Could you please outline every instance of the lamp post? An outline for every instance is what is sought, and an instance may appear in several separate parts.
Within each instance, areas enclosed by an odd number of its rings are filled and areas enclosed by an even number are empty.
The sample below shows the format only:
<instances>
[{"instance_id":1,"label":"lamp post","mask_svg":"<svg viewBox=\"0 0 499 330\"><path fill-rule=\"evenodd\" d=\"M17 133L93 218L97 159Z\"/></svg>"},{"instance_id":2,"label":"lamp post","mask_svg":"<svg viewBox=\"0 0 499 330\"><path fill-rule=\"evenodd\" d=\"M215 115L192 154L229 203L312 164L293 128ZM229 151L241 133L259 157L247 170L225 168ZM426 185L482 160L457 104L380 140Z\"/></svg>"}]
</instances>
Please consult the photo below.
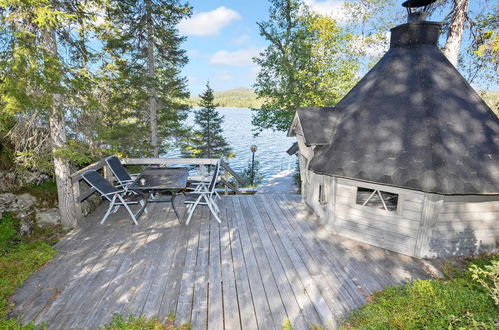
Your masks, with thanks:
<instances>
[{"instance_id":1,"label":"lamp post","mask_svg":"<svg viewBox=\"0 0 499 330\"><path fill-rule=\"evenodd\" d=\"M251 184L252 186L254 182L254 178L255 174L254 171L255 153L257 151L257 147L256 145L252 145L250 148L250 150L252 153L252 158L251 175Z\"/></svg>"}]
</instances>

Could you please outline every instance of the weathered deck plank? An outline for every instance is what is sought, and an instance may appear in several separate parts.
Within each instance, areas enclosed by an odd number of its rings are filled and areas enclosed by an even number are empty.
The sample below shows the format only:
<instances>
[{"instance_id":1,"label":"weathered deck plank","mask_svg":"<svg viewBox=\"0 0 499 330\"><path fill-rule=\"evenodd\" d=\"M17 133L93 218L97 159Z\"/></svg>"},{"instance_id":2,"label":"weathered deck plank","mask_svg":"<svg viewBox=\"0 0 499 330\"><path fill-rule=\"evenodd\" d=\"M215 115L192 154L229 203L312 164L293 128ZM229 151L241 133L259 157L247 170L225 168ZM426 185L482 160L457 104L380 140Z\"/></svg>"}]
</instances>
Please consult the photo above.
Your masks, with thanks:
<instances>
[{"instance_id":1,"label":"weathered deck plank","mask_svg":"<svg viewBox=\"0 0 499 330\"><path fill-rule=\"evenodd\" d=\"M307 329L313 324L336 325L339 318L364 302L364 296L387 285L401 282L406 279L427 277L421 264L416 260L330 234L318 224L314 215L293 196L282 195L224 196L220 202L222 224L218 224L205 207L198 207L189 227L179 223L168 204L150 204L149 214L141 216L139 226L133 226L124 211L113 214L104 225L97 224L104 208L82 220L79 228L71 233L55 246L62 251L45 267L33 275L13 297L12 301L17 305L13 314L21 317L23 321L46 322L49 328L94 328L103 325L111 319L113 312L163 318L170 313L176 314L176 325L191 323L194 329L259 329L280 328L287 317L295 329Z\"/></svg>"}]
</instances>

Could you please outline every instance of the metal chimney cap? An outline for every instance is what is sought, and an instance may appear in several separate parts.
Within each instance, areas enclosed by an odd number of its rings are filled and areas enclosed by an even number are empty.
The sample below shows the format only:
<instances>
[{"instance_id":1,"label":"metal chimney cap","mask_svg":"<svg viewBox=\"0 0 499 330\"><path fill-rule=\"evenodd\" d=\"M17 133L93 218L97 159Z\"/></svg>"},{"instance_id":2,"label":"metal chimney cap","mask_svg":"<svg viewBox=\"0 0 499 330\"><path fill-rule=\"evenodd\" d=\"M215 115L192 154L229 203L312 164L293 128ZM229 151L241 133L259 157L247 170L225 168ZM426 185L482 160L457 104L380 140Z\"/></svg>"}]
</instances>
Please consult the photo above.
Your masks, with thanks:
<instances>
[{"instance_id":1,"label":"metal chimney cap","mask_svg":"<svg viewBox=\"0 0 499 330\"><path fill-rule=\"evenodd\" d=\"M425 7L437 1L435 0L408 0L402 3L402 5L403 7L410 8Z\"/></svg>"}]
</instances>

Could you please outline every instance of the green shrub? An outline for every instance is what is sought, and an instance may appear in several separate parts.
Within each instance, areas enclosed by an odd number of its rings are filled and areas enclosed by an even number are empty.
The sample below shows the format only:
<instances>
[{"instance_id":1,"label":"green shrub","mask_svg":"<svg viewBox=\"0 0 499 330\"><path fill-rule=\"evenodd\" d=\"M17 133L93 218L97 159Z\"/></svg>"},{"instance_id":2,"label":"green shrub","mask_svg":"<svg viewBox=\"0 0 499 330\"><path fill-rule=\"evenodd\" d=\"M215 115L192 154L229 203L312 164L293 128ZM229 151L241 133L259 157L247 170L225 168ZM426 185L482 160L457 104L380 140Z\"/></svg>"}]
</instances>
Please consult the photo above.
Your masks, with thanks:
<instances>
[{"instance_id":1,"label":"green shrub","mask_svg":"<svg viewBox=\"0 0 499 330\"><path fill-rule=\"evenodd\" d=\"M0 329L37 329L41 326L36 326L32 323L22 326L17 320L6 317L11 307L9 303L8 299L23 282L34 272L43 266L54 256L56 252L50 243L55 243L63 232L61 226L56 226L40 228L34 227L33 234L29 237L23 237L18 232L19 222L11 213L5 213L0 220L0 245L1 249L0 258Z\"/></svg>"},{"instance_id":2,"label":"green shrub","mask_svg":"<svg viewBox=\"0 0 499 330\"><path fill-rule=\"evenodd\" d=\"M153 318L148 320L143 316L137 317L130 315L126 318L119 314L115 313L111 322L105 325L103 329L130 330L148 329L153 330L184 330L191 329L191 324L183 325L179 327L174 326L175 317L171 315L163 320L162 321L157 318Z\"/></svg>"},{"instance_id":3,"label":"green shrub","mask_svg":"<svg viewBox=\"0 0 499 330\"><path fill-rule=\"evenodd\" d=\"M499 261L493 259L490 265L484 265L482 269L475 264L471 265L470 270L472 279L478 282L482 287L486 289L493 300L494 300L495 304L499 306Z\"/></svg>"},{"instance_id":4,"label":"green shrub","mask_svg":"<svg viewBox=\"0 0 499 330\"><path fill-rule=\"evenodd\" d=\"M454 274L455 278L446 281L438 280L417 280L411 283L387 288L374 294L370 303L353 312L342 328L377 329L454 329L458 328L475 329L495 329L499 314L499 310L486 290L476 283L472 278L472 271L462 271L460 275ZM474 268L473 264L480 269L491 263L497 256L483 258L471 263L470 267Z\"/></svg>"}]
</instances>

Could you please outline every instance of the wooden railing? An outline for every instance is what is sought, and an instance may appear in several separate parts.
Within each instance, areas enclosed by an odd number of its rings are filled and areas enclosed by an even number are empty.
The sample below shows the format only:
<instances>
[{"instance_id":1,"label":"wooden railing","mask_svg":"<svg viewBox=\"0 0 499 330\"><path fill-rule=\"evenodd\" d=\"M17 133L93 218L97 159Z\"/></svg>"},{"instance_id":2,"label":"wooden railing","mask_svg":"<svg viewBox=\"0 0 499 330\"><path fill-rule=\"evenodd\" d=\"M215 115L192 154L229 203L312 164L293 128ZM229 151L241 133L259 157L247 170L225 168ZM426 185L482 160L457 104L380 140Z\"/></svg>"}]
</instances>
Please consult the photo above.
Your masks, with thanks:
<instances>
[{"instance_id":1,"label":"wooden railing","mask_svg":"<svg viewBox=\"0 0 499 330\"><path fill-rule=\"evenodd\" d=\"M198 158L126 158L121 160L123 165L161 166L182 165L196 165L198 168L199 176L203 176L207 175L206 166L215 165L218 159ZM78 219L82 217L82 209L81 204L96 191L90 187L83 192L80 189L80 183L83 173L89 170L103 171L103 175L108 181L113 182L114 178L104 159L99 160L99 161L79 170L71 175L75 207ZM236 194L240 194L240 185L245 186L245 181L232 169L228 163L222 160L221 163L221 181L224 185L225 189L225 194L228 194L228 190L232 190ZM230 181L229 176L234 177L235 181Z\"/></svg>"}]
</instances>

